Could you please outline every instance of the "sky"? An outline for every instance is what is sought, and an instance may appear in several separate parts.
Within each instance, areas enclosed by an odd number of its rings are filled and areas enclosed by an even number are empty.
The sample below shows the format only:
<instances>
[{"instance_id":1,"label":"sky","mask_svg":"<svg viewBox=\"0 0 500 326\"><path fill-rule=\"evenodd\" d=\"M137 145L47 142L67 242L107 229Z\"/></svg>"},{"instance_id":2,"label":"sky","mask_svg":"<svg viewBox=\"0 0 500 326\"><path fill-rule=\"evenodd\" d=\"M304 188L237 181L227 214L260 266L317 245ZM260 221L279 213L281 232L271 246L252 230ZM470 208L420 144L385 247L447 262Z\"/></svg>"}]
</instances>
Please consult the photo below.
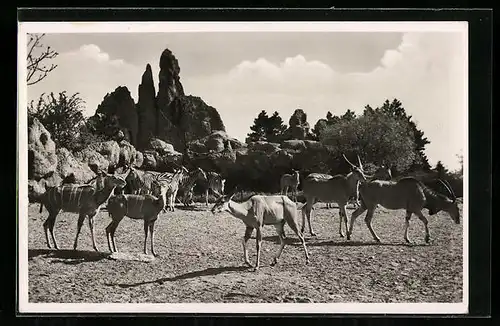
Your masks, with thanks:
<instances>
[{"instance_id":1,"label":"sky","mask_svg":"<svg viewBox=\"0 0 500 326\"><path fill-rule=\"evenodd\" d=\"M459 168L458 154L462 153L464 148L466 93L466 34L457 32L247 32L205 32L201 33L84 33L46 34L42 41L60 54L52 61L59 66L39 83L28 87L28 100L37 100L42 93L67 91L69 95L78 92L86 104L84 115L92 116L105 95L120 86L127 86L136 103L139 84L146 65L151 63L156 90L158 91L159 58L164 48L169 48L179 61L181 82L187 95L199 96L220 113L229 135L244 141L251 124L260 111L279 112L286 124L295 109L300 108L306 112L311 127L329 111L339 116L348 109L361 114L365 105L380 106L387 99L398 98L431 143L426 148L426 153L432 166L440 159L451 171Z\"/></svg>"}]
</instances>

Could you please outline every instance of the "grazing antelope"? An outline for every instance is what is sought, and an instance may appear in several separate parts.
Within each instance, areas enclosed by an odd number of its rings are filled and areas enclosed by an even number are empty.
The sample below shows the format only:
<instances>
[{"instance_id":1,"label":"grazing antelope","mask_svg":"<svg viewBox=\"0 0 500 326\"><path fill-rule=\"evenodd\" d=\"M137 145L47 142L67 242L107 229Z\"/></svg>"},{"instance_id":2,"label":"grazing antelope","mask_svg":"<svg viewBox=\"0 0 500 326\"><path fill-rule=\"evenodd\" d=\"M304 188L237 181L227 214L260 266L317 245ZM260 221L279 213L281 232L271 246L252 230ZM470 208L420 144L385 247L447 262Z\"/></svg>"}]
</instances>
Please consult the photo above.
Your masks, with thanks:
<instances>
[{"instance_id":1,"label":"grazing antelope","mask_svg":"<svg viewBox=\"0 0 500 326\"><path fill-rule=\"evenodd\" d=\"M293 230L300 240L304 250L307 264L309 263L309 256L303 235L299 230L296 216L297 210L296 204L287 197L282 195L272 196L255 195L242 203L238 203L231 200L236 192L229 196L225 194L218 198L211 210L213 214L226 211L235 217L242 220L246 227L245 233L243 239L244 263L250 267L254 267L254 271L258 270L260 265L260 253L262 238L262 227L265 225L274 225L278 234L280 240L281 246L271 265L272 267L277 263L285 245L285 240L283 234L284 225L287 224ZM257 230L256 241L257 256L255 267L251 264L248 257L247 244L255 228Z\"/></svg>"},{"instance_id":2,"label":"grazing antelope","mask_svg":"<svg viewBox=\"0 0 500 326\"><path fill-rule=\"evenodd\" d=\"M77 249L78 238L85 218L88 217L94 251L98 251L94 236L94 218L98 213L101 207L107 202L113 191L117 187L124 187L126 183L122 178L100 171L96 177L96 185L102 185L99 189L97 186L68 184L48 188L42 196L40 211L41 214L44 205L49 213L49 215L43 225L48 248L51 248L48 231L50 233L55 249L59 249L54 233L54 227L57 215L61 210L66 212L79 213L76 236L74 241L73 250Z\"/></svg>"},{"instance_id":3,"label":"grazing antelope","mask_svg":"<svg viewBox=\"0 0 500 326\"><path fill-rule=\"evenodd\" d=\"M431 216L442 210L447 212L456 224L460 224L460 215L455 196L452 189L445 183L441 181L449 193L451 197L449 197L434 191L426 186L420 181L412 177L405 177L396 182L394 181L383 181L377 180L365 183L360 186L360 192L362 205L355 211L351 215L350 227L347 233L347 239L349 240L351 236L356 218L368 209L365 219L365 222L369 230L375 241L380 242L380 238L377 236L372 227L372 220L375 209L379 205L391 210L406 209L406 217L404 237L405 241L409 244L408 231L410 219L413 213L423 222L425 229L425 241L427 244L430 240L430 235L428 227L428 221L422 212L422 208L427 208Z\"/></svg>"},{"instance_id":4,"label":"grazing antelope","mask_svg":"<svg viewBox=\"0 0 500 326\"><path fill-rule=\"evenodd\" d=\"M109 215L112 219L111 223L106 228L106 235L110 252L118 252L115 242L115 233L118 226L124 216L134 219L144 220L144 230L145 234L144 243L144 254L148 255L147 248L148 231L150 236L151 246L151 252L154 256L158 256L154 248L154 226L159 214L165 206L166 200L166 195L169 185L155 180L153 181L160 189L160 196L156 197L149 194L143 195L123 194L111 197L107 206Z\"/></svg>"},{"instance_id":5,"label":"grazing antelope","mask_svg":"<svg viewBox=\"0 0 500 326\"><path fill-rule=\"evenodd\" d=\"M280 180L280 186L281 192L279 193L286 196L288 192L289 187L294 197L294 201L297 202L297 195L298 187L300 183L300 178L299 171L297 170L293 170L293 174L283 174Z\"/></svg>"},{"instance_id":6,"label":"grazing antelope","mask_svg":"<svg viewBox=\"0 0 500 326\"><path fill-rule=\"evenodd\" d=\"M317 201L330 202L336 202L339 207L340 222L339 225L339 234L343 238L342 225L343 220L347 232L347 217L346 206L350 196L356 189L356 185L358 181L366 181L366 177L364 173L361 161L358 154L358 159L359 167L353 164L342 154L347 163L351 166L352 171L347 176L343 175L337 175L327 178L322 174L311 173L303 180L303 192L306 199L306 203L302 208L302 226L301 231L304 232L305 226L305 218L307 217L309 227L309 231L312 236L316 236L310 221L312 207Z\"/></svg>"}]
</instances>

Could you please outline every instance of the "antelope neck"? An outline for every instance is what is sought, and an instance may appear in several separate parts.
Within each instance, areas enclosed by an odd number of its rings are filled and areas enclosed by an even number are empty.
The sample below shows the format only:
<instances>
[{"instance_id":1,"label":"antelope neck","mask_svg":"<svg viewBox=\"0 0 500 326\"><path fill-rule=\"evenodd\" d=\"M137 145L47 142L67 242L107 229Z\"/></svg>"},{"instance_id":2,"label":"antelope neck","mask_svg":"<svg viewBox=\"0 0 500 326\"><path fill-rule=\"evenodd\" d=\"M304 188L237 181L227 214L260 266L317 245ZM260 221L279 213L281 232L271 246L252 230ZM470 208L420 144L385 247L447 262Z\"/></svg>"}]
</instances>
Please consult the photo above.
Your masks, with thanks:
<instances>
[{"instance_id":1,"label":"antelope neck","mask_svg":"<svg viewBox=\"0 0 500 326\"><path fill-rule=\"evenodd\" d=\"M229 200L228 205L228 209L231 214L236 217L240 219L242 219L246 216L248 211L244 208L242 204L234 202L231 200Z\"/></svg>"}]
</instances>

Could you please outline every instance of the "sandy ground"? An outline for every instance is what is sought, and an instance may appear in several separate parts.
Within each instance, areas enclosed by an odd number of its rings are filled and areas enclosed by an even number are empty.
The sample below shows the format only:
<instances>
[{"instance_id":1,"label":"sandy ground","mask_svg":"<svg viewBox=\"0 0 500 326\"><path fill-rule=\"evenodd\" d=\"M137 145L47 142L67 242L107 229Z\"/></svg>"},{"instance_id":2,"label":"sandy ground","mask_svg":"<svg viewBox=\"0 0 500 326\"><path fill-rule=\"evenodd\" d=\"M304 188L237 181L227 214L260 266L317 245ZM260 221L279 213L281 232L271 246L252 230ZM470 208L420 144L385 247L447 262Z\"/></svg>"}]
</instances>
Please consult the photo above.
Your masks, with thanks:
<instances>
[{"instance_id":1,"label":"sandy ground","mask_svg":"<svg viewBox=\"0 0 500 326\"><path fill-rule=\"evenodd\" d=\"M243 265L243 254L241 241L245 228L242 222L226 213L213 216L202 203L189 210L178 207L175 212L161 214L156 224L155 243L159 258L145 257L142 253L144 233L142 222L125 218L116 231L116 242L121 254L110 256L104 230L110 220L106 211L96 217L96 237L100 252L93 252L88 222L83 225L78 251L73 251L72 246L76 230L77 214L61 213L56 220L55 232L61 251L47 250L42 225L47 215L46 209L40 214L38 204L29 204L29 302L75 302L84 303L125 302L157 303L174 302L450 302L462 302L462 225L455 225L450 217L442 212L429 218L431 244L424 244L424 225L414 216L411 222L409 235L414 244L408 246L403 239L405 211L390 211L380 208L375 213L373 226L383 243L375 243L364 223L363 216L357 219L351 241L338 235L338 209L325 209L325 205L318 203L312 219L317 237L312 237L306 232L306 239L311 258L310 264L306 265L303 251L296 237L289 228L285 229L292 243L285 248L278 265L271 268L270 264L279 247L274 227L268 226L264 228L260 271L254 272ZM255 241L253 236L249 243L250 259L255 263Z\"/></svg>"}]
</instances>

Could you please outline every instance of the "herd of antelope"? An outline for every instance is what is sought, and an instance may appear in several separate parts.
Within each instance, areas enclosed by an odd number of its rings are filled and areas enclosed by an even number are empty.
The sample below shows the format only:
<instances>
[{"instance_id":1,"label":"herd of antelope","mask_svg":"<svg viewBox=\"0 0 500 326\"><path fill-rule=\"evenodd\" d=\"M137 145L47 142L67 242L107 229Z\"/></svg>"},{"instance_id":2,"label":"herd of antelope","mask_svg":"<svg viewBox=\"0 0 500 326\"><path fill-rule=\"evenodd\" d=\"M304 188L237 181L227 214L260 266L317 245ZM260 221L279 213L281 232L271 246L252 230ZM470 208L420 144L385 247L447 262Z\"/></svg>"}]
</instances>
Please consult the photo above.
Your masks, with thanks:
<instances>
[{"instance_id":1,"label":"herd of antelope","mask_svg":"<svg viewBox=\"0 0 500 326\"><path fill-rule=\"evenodd\" d=\"M302 182L302 189L306 202L302 204L297 203L297 194L300 181L299 170L294 170L292 174L284 174L280 180L281 193L277 195L254 195L244 202L233 201L237 187L229 194L224 193L225 179L215 172L205 172L200 167L189 171L182 166L173 173L163 173L139 170L129 166L123 174L99 172L95 178L83 185L64 183L58 186L48 188L41 197L40 214L44 206L50 215L43 224L47 245L51 249L50 236L54 249L59 249L54 232L56 217L60 211L75 213L79 215L73 249L77 250L78 238L82 226L87 216L94 250L99 251L94 238L94 218L102 208L106 208L111 220L105 231L110 252L117 252L115 241L115 232L120 222L125 216L144 221L144 253L148 254L147 245L149 236L152 255L157 256L154 246L154 225L161 211L174 211L176 199L185 205L191 205L194 186L201 182L205 188L205 203L208 207L209 189L218 197L211 209L212 214L216 214L224 211L243 221L246 227L243 239L244 262L255 270L259 269L263 225L274 225L281 245L272 263L276 264L285 246L286 240L284 226L288 225L299 238L305 254L306 265L309 261L309 255L304 237L306 218L311 236L315 236L311 222L311 214L314 204L320 201L327 204L334 203L338 205L340 218L339 229L340 236L345 237L341 227L344 223L347 239L350 240L356 218L366 211L365 222L375 241L381 242L371 225L375 209L380 205L391 210L406 209L406 219L404 240L409 243L408 230L410 218L414 214L423 222L425 229L425 242L431 241L427 218L423 215L422 210L427 208L431 216L441 211L447 212L456 224L460 224L460 215L456 197L447 181L440 181L448 193L447 195L432 190L420 181L412 177L405 177L393 182L390 169L382 166L372 175L366 175L358 155L358 165L353 164L343 155L344 160L351 166L351 172L346 175L333 175L314 173L307 175ZM247 244L255 228L257 256L255 265L251 264L248 257ZM351 215L349 224L346 206L352 198L357 208ZM299 230L297 212L302 212L302 224ZM287 196L290 189L293 200Z\"/></svg>"}]
</instances>

